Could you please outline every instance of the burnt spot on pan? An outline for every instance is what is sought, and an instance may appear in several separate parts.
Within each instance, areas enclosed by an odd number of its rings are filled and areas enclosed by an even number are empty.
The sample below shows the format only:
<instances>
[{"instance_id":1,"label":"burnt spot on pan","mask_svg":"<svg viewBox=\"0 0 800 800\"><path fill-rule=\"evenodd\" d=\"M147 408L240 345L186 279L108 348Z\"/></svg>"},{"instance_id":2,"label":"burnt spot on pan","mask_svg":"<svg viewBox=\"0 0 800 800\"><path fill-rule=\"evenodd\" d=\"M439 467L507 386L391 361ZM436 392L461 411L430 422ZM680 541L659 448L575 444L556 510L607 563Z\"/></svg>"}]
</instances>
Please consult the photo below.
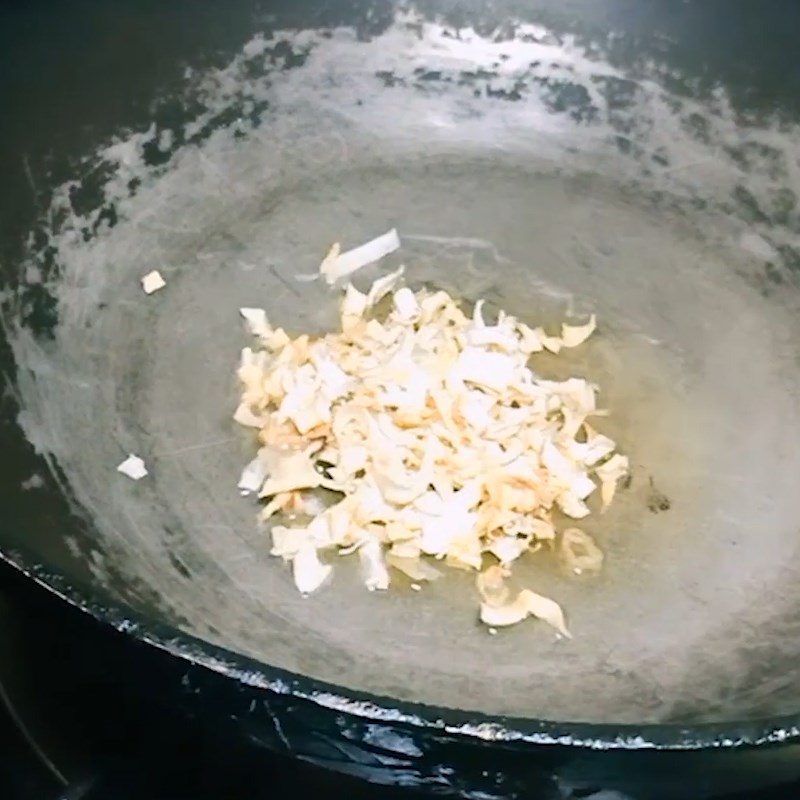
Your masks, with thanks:
<instances>
[{"instance_id":1,"label":"burnt spot on pan","mask_svg":"<svg viewBox=\"0 0 800 800\"><path fill-rule=\"evenodd\" d=\"M185 578L190 579L193 577L191 572L182 560L171 551L168 551L168 557L171 564L176 571Z\"/></svg>"},{"instance_id":2,"label":"burnt spot on pan","mask_svg":"<svg viewBox=\"0 0 800 800\"><path fill-rule=\"evenodd\" d=\"M668 496L659 490L655 484L654 478L650 475L649 480L649 489L646 497L646 501L648 509L651 513L658 513L670 510L672 505L671 501Z\"/></svg>"}]
</instances>

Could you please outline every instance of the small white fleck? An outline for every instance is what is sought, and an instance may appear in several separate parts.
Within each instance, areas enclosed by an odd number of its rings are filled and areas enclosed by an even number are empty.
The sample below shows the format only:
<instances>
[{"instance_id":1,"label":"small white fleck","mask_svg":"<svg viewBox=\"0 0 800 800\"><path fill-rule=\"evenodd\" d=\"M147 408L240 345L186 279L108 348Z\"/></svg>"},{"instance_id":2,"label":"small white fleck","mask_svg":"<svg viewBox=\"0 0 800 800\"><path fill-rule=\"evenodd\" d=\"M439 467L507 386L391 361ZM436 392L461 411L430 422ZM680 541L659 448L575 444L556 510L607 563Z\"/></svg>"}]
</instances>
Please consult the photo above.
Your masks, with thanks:
<instances>
[{"instance_id":1,"label":"small white fleck","mask_svg":"<svg viewBox=\"0 0 800 800\"><path fill-rule=\"evenodd\" d=\"M28 265L25 270L25 282L32 285L42 283L42 273L39 267L32 265Z\"/></svg>"},{"instance_id":2,"label":"small white fleck","mask_svg":"<svg viewBox=\"0 0 800 800\"><path fill-rule=\"evenodd\" d=\"M258 34L243 45L242 52L246 58L253 58L263 53L267 46L262 34Z\"/></svg>"},{"instance_id":3,"label":"small white fleck","mask_svg":"<svg viewBox=\"0 0 800 800\"><path fill-rule=\"evenodd\" d=\"M153 270L141 278L142 287L145 293L149 295L161 289L166 286L166 282L158 270Z\"/></svg>"},{"instance_id":4,"label":"small white fleck","mask_svg":"<svg viewBox=\"0 0 800 800\"><path fill-rule=\"evenodd\" d=\"M165 152L169 151L172 147L174 143L174 135L172 130L168 129L162 129L159 135L158 142L158 147L160 151Z\"/></svg>"},{"instance_id":5,"label":"small white fleck","mask_svg":"<svg viewBox=\"0 0 800 800\"><path fill-rule=\"evenodd\" d=\"M21 488L25 491L41 488L45 485L43 478L37 473L33 473L29 478L21 482Z\"/></svg>"},{"instance_id":6,"label":"small white fleck","mask_svg":"<svg viewBox=\"0 0 800 800\"><path fill-rule=\"evenodd\" d=\"M251 333L256 336L270 336L271 329L267 315L264 309L260 308L244 307L239 309L241 316L244 318Z\"/></svg>"},{"instance_id":7,"label":"small white fleck","mask_svg":"<svg viewBox=\"0 0 800 800\"><path fill-rule=\"evenodd\" d=\"M759 234L752 232L745 232L740 239L740 243L741 247L753 255L766 261L774 260L778 255L773 245Z\"/></svg>"},{"instance_id":8,"label":"small white fleck","mask_svg":"<svg viewBox=\"0 0 800 800\"><path fill-rule=\"evenodd\" d=\"M137 481L146 476L148 472L142 459L136 455L130 454L128 458L117 466L117 471L132 479Z\"/></svg>"},{"instance_id":9,"label":"small white fleck","mask_svg":"<svg viewBox=\"0 0 800 800\"><path fill-rule=\"evenodd\" d=\"M488 633L491 635L496 635L497 633L497 629L493 627L491 627L488 629Z\"/></svg>"},{"instance_id":10,"label":"small white fleck","mask_svg":"<svg viewBox=\"0 0 800 800\"><path fill-rule=\"evenodd\" d=\"M410 587L413 591L421 591L421 585L417 583L412 583Z\"/></svg>"}]
</instances>

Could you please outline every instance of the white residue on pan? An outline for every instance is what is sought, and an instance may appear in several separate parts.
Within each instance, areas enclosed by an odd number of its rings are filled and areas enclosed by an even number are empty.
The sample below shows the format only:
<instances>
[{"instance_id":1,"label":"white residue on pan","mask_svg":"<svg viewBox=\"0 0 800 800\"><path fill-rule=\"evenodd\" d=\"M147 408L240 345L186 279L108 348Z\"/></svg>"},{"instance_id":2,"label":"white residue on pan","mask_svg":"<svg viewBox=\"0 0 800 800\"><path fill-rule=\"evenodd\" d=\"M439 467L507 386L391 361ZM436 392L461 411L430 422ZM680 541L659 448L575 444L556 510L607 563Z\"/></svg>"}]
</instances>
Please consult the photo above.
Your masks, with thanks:
<instances>
[{"instance_id":1,"label":"white residue on pan","mask_svg":"<svg viewBox=\"0 0 800 800\"><path fill-rule=\"evenodd\" d=\"M180 171L184 159L203 158L210 173L237 136L263 137L270 147L293 148L294 139L271 126L317 141L318 147L307 150L322 164L347 156L348 139L365 136L413 145L423 136L479 149L499 137L505 147L521 148L555 159L569 151L571 169L602 167L619 177L621 169L657 189L725 208L771 245L800 245L800 238L785 225L773 224L783 215L798 215L794 190L800 183L797 126L773 119L746 120L737 115L721 87L708 99L675 98L653 79L633 79L588 51L569 35L558 38L540 25L520 24L503 35L482 36L469 27L456 30L410 12L399 14L393 25L367 42L358 38L352 29L280 31L269 38L256 34L227 66L192 78L192 91L204 109L181 127L181 141L194 141L176 150L168 167L150 167L144 157L144 146L155 140L164 151L173 145L174 131L149 124L140 132L128 133L98 150L93 161L113 168L104 188L105 200L124 213L130 180L154 180L165 171ZM54 209L67 214L52 242L59 249L75 243L68 231L92 228L100 209L81 215L73 213L67 195L82 182L71 181L55 193ZM278 43L288 45L292 54L305 54L305 62L274 76L286 62L273 54ZM244 114L221 128L214 125L229 109L261 109L268 103L271 108L249 118ZM270 134L254 127L253 118L267 120ZM337 124L313 125L330 114ZM195 153L195 141L202 141L202 157ZM661 67L652 63L651 72L657 76ZM295 125L280 116L289 112Z\"/></svg>"}]
</instances>

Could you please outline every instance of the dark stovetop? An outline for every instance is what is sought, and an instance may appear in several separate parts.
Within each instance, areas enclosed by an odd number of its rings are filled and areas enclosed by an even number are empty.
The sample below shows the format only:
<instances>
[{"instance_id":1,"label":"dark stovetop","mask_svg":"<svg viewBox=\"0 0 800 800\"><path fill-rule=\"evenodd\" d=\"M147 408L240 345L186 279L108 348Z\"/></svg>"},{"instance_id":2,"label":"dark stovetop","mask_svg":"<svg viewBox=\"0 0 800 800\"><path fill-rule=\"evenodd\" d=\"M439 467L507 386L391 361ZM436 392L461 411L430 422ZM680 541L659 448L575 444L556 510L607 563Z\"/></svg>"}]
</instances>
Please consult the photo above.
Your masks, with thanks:
<instances>
[{"instance_id":1,"label":"dark stovetop","mask_svg":"<svg viewBox=\"0 0 800 800\"><path fill-rule=\"evenodd\" d=\"M111 631L98 637L95 622L3 567L0 572L0 796L5 800L248 800L308 795L357 800L389 800L406 796L385 787L372 787L353 778L334 776L315 767L257 749L250 752L174 711L135 687L121 685L110 668L109 648L125 647L124 638Z\"/></svg>"}]
</instances>

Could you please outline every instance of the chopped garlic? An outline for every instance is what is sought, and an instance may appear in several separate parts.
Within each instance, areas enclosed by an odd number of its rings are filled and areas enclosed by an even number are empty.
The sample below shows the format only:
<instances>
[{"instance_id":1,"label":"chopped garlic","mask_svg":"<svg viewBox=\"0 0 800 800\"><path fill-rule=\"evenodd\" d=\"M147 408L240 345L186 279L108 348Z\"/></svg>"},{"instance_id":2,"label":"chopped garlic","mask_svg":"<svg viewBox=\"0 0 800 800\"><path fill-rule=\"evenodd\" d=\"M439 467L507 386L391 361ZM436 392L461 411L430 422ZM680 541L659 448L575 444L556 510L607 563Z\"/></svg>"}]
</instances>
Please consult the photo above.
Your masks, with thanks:
<instances>
[{"instance_id":1,"label":"chopped garlic","mask_svg":"<svg viewBox=\"0 0 800 800\"><path fill-rule=\"evenodd\" d=\"M490 567L483 572L479 574L476 580L476 586L482 598L484 604L489 607L496 608L503 606L507 604L510 593L505 581L508 574L508 569L504 567L495 565Z\"/></svg>"},{"instance_id":2,"label":"chopped garlic","mask_svg":"<svg viewBox=\"0 0 800 800\"><path fill-rule=\"evenodd\" d=\"M480 605L480 618L483 623L492 627L503 627L516 624L526 619L530 613L526 599L521 592L513 602L503 605L491 605L485 602Z\"/></svg>"},{"instance_id":3,"label":"chopped garlic","mask_svg":"<svg viewBox=\"0 0 800 800\"><path fill-rule=\"evenodd\" d=\"M507 390L514 381L519 364L517 359L503 353L494 352L472 347L467 347L461 352L453 370L459 380L473 384L481 388L485 388L500 392Z\"/></svg>"},{"instance_id":4,"label":"chopped garlic","mask_svg":"<svg viewBox=\"0 0 800 800\"><path fill-rule=\"evenodd\" d=\"M396 319L404 324L408 324L417 320L420 313L420 309L416 299L412 291L405 286L394 293L393 301L394 303L394 314Z\"/></svg>"},{"instance_id":5,"label":"chopped garlic","mask_svg":"<svg viewBox=\"0 0 800 800\"><path fill-rule=\"evenodd\" d=\"M165 287L166 285L166 281L158 270L153 270L141 278L142 287L145 293L149 295Z\"/></svg>"},{"instance_id":6,"label":"chopped garlic","mask_svg":"<svg viewBox=\"0 0 800 800\"><path fill-rule=\"evenodd\" d=\"M400 266L397 270L375 281L366 296L367 308L371 308L377 304L388 294L392 291L401 279L405 270L405 266Z\"/></svg>"},{"instance_id":7,"label":"chopped garlic","mask_svg":"<svg viewBox=\"0 0 800 800\"><path fill-rule=\"evenodd\" d=\"M509 572L507 567L493 566L478 575L476 584L482 599L480 610L480 620L490 627L503 627L517 624L531 615L546 622L567 638L572 638L567 629L562 609L555 601L526 589L519 592L514 599L510 600L510 591L505 582Z\"/></svg>"},{"instance_id":8,"label":"chopped garlic","mask_svg":"<svg viewBox=\"0 0 800 800\"><path fill-rule=\"evenodd\" d=\"M292 503L294 493L288 492L276 494L262 510L259 516L261 521L265 521L269 519L275 514L288 508Z\"/></svg>"},{"instance_id":9,"label":"chopped garlic","mask_svg":"<svg viewBox=\"0 0 800 800\"><path fill-rule=\"evenodd\" d=\"M562 635L567 638L573 638L566 627L563 612L558 604L551 599L535 593L529 590L522 590L513 602L505 606L493 607L483 604L481 608L481 618L483 622L494 627L507 626L520 621L528 616L533 616L544 621L553 627Z\"/></svg>"},{"instance_id":10,"label":"chopped garlic","mask_svg":"<svg viewBox=\"0 0 800 800\"><path fill-rule=\"evenodd\" d=\"M260 308L248 308L244 307L240 309L240 313L246 322L251 333L256 336L266 338L273 332L268 320L265 310Z\"/></svg>"},{"instance_id":11,"label":"chopped garlic","mask_svg":"<svg viewBox=\"0 0 800 800\"><path fill-rule=\"evenodd\" d=\"M573 638L566 626L564 615L562 609L556 602L551 599L528 590L523 590L519 596L525 596L525 600L530 614L550 625L566 638Z\"/></svg>"},{"instance_id":12,"label":"chopped garlic","mask_svg":"<svg viewBox=\"0 0 800 800\"><path fill-rule=\"evenodd\" d=\"M258 428L262 449L241 475L239 488L267 499L260 518L305 516L291 527L273 525L271 554L291 563L296 586L305 595L318 589L333 569L319 560L319 552L328 550L343 557L357 552L367 590L388 590L396 571L412 581L412 590L443 575L435 563L476 573L482 621L493 630L535 616L569 638L562 609L556 602L525 588L514 595L504 583L514 563L544 547L554 550L572 573L599 570L604 555L590 537L575 527L558 533L552 519L556 511L578 520L588 516L598 484L603 508L611 501L618 479L628 471L628 459L616 452L616 443L587 425L587 418L597 415L595 385L579 377L556 382L542 378L527 365L532 354L578 346L595 331L595 317L583 326L562 325L560 336L548 336L541 327L531 328L501 311L495 320L486 319L481 301L468 317L446 292L416 291L400 285L403 267L375 281L365 293L347 284L339 307L341 331L313 339L306 334L291 339L281 328L273 329L263 308L240 309L259 345L243 349L238 374L243 390L234 419L243 426ZM395 231L344 254L334 245L319 272L330 284L400 246ZM312 491L321 488L339 494L327 501ZM378 318L375 309L386 296L388 312Z\"/></svg>"},{"instance_id":13,"label":"chopped garlic","mask_svg":"<svg viewBox=\"0 0 800 800\"><path fill-rule=\"evenodd\" d=\"M342 330L345 332L354 327L362 320L364 314L367 309L367 296L362 293L349 283L346 288L340 311L342 324Z\"/></svg>"},{"instance_id":14,"label":"chopped garlic","mask_svg":"<svg viewBox=\"0 0 800 800\"><path fill-rule=\"evenodd\" d=\"M382 258L398 249L401 244L396 230L392 229L386 233L358 247L340 254L340 247L338 243L333 246L320 265L319 272L329 285Z\"/></svg>"},{"instance_id":15,"label":"chopped garlic","mask_svg":"<svg viewBox=\"0 0 800 800\"><path fill-rule=\"evenodd\" d=\"M594 470L601 481L601 495L603 508L606 508L612 501L616 492L617 485L617 481L628 474L629 470L629 462L628 458L620 454L616 454L607 461Z\"/></svg>"},{"instance_id":16,"label":"chopped garlic","mask_svg":"<svg viewBox=\"0 0 800 800\"><path fill-rule=\"evenodd\" d=\"M390 579L385 563L381 546L377 539L370 539L361 546L358 551L364 575L364 580L366 588L371 591L389 589Z\"/></svg>"},{"instance_id":17,"label":"chopped garlic","mask_svg":"<svg viewBox=\"0 0 800 800\"><path fill-rule=\"evenodd\" d=\"M252 492L258 492L266 479L268 471L267 465L261 457L257 455L244 469L239 480L238 487L242 492L248 494Z\"/></svg>"},{"instance_id":18,"label":"chopped garlic","mask_svg":"<svg viewBox=\"0 0 800 800\"><path fill-rule=\"evenodd\" d=\"M266 423L265 418L254 413L250 407L245 403L241 403L237 408L232 418L238 423L246 427L262 428Z\"/></svg>"},{"instance_id":19,"label":"chopped garlic","mask_svg":"<svg viewBox=\"0 0 800 800\"><path fill-rule=\"evenodd\" d=\"M297 588L302 594L309 594L317 590L328 577L332 571L332 566L324 564L318 559L317 550L312 542L308 541L302 544L292 560L294 581Z\"/></svg>"},{"instance_id":20,"label":"chopped garlic","mask_svg":"<svg viewBox=\"0 0 800 800\"><path fill-rule=\"evenodd\" d=\"M559 353L563 345L562 340L558 337L551 337L546 335L541 329L537 329L537 333L539 334L539 338L544 348L552 353L557 354Z\"/></svg>"},{"instance_id":21,"label":"chopped garlic","mask_svg":"<svg viewBox=\"0 0 800 800\"><path fill-rule=\"evenodd\" d=\"M291 452L274 459L273 464L269 471L269 477L264 481L260 492L261 496L271 496L278 493L301 489L314 488L321 485L322 477L316 469L307 451Z\"/></svg>"},{"instance_id":22,"label":"chopped garlic","mask_svg":"<svg viewBox=\"0 0 800 800\"><path fill-rule=\"evenodd\" d=\"M569 348L578 346L587 340L596 329L596 316L592 314L588 323L582 326L573 326L562 323L562 335L561 337L563 346Z\"/></svg>"},{"instance_id":23,"label":"chopped garlic","mask_svg":"<svg viewBox=\"0 0 800 800\"><path fill-rule=\"evenodd\" d=\"M405 557L395 554L396 546L389 551L386 557L387 563L394 568L403 573L413 580L418 581L430 581L435 580L441 577L442 573L427 562L420 559L419 552L412 557Z\"/></svg>"},{"instance_id":24,"label":"chopped garlic","mask_svg":"<svg viewBox=\"0 0 800 800\"><path fill-rule=\"evenodd\" d=\"M483 549L496 557L501 564L511 563L518 558L529 549L529 542L516 536L502 536L494 540Z\"/></svg>"},{"instance_id":25,"label":"chopped garlic","mask_svg":"<svg viewBox=\"0 0 800 800\"><path fill-rule=\"evenodd\" d=\"M118 464L117 471L132 479L137 481L149 474L148 473L144 461L138 456L132 454L119 465Z\"/></svg>"}]
</instances>

